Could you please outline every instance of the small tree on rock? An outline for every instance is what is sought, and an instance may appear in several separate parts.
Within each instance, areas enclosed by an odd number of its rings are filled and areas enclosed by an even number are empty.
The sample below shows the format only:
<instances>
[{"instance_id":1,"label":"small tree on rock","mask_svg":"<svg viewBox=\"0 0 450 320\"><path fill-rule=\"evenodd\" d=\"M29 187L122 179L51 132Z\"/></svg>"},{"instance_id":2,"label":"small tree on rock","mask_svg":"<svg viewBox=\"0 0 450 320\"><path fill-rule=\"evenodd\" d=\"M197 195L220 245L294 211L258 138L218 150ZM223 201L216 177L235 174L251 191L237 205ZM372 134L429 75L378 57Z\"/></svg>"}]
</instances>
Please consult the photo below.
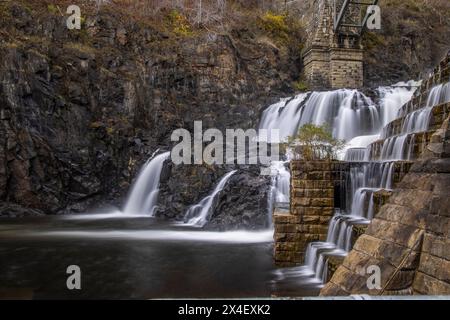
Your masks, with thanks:
<instances>
[{"instance_id":1,"label":"small tree on rock","mask_svg":"<svg viewBox=\"0 0 450 320\"><path fill-rule=\"evenodd\" d=\"M304 124L298 131L296 135L288 138L288 146L293 151L295 159L301 159L309 161L314 160L330 160L337 159L337 152L345 146L345 141L333 138L332 133L328 125L326 124L318 126L313 124Z\"/></svg>"}]
</instances>

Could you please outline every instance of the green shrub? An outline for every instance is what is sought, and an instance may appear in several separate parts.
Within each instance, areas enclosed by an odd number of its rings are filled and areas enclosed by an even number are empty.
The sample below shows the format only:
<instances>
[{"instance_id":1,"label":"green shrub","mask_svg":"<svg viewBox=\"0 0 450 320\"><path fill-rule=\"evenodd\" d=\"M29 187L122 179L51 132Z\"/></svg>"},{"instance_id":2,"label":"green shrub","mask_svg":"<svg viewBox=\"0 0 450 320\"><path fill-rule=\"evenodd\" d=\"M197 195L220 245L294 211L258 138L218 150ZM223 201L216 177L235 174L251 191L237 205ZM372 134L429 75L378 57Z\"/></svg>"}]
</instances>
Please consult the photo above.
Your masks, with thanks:
<instances>
[{"instance_id":1,"label":"green shrub","mask_svg":"<svg viewBox=\"0 0 450 320\"><path fill-rule=\"evenodd\" d=\"M189 36L193 34L192 29L190 24L186 17L175 9L174 9L169 12L167 19L172 30L175 34L182 36Z\"/></svg>"},{"instance_id":2,"label":"green shrub","mask_svg":"<svg viewBox=\"0 0 450 320\"><path fill-rule=\"evenodd\" d=\"M271 12L267 12L261 19L262 21L262 25L265 30L274 34L280 34L285 33L289 31L289 28L286 22L286 15L277 15Z\"/></svg>"},{"instance_id":3,"label":"green shrub","mask_svg":"<svg viewBox=\"0 0 450 320\"><path fill-rule=\"evenodd\" d=\"M293 87L296 91L305 92L309 90L309 87L306 81L300 80L298 81L293 83Z\"/></svg>"},{"instance_id":4,"label":"green shrub","mask_svg":"<svg viewBox=\"0 0 450 320\"><path fill-rule=\"evenodd\" d=\"M292 149L295 156L308 161L315 160L331 160L337 158L337 151L342 150L345 145L344 141L333 138L330 127L326 124L320 126L312 124L305 124L300 128L295 136L289 137L287 143Z\"/></svg>"}]
</instances>

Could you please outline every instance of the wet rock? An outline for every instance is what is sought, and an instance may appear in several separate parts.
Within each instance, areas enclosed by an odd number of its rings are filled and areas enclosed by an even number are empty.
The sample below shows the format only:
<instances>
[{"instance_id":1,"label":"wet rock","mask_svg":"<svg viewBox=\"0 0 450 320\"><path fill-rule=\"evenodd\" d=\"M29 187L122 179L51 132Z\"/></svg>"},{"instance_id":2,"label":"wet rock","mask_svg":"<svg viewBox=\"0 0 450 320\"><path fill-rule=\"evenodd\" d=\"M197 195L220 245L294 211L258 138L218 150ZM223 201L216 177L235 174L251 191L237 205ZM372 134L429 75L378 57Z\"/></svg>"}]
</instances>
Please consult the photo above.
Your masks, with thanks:
<instances>
[{"instance_id":1,"label":"wet rock","mask_svg":"<svg viewBox=\"0 0 450 320\"><path fill-rule=\"evenodd\" d=\"M28 208L25 208L15 204L7 203L0 203L0 217L18 218L19 217L37 216L41 216L45 214L42 211Z\"/></svg>"}]
</instances>

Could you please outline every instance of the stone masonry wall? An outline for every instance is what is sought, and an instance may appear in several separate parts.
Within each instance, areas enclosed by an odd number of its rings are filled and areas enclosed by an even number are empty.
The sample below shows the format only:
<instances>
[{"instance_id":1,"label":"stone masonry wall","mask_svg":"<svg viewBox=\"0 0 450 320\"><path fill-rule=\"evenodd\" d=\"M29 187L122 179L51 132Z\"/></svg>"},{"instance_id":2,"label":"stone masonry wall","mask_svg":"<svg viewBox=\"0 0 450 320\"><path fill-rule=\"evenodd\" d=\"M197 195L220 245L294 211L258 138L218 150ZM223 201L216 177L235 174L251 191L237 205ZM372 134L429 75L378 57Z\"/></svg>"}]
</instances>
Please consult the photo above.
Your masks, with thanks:
<instances>
[{"instance_id":1,"label":"stone masonry wall","mask_svg":"<svg viewBox=\"0 0 450 320\"><path fill-rule=\"evenodd\" d=\"M332 8L329 0L316 0L314 8L315 12L307 30L308 39L304 53L303 52L304 75L311 88L321 90L331 88L331 89L346 88L359 88L363 86L363 50L361 49L359 39L353 39L357 41L347 41L333 32Z\"/></svg>"},{"instance_id":2,"label":"stone masonry wall","mask_svg":"<svg viewBox=\"0 0 450 320\"><path fill-rule=\"evenodd\" d=\"M335 190L335 186L339 184L341 180L341 173L347 169L348 164L342 162L328 161L316 161L312 162L298 161L291 161L291 203L289 212L283 212L275 210L274 217L275 235L274 233L275 246L274 259L276 264L280 266L291 266L304 263L304 256L308 243L314 241L322 241L326 240L329 222L334 213L335 202L334 198Z\"/></svg>"},{"instance_id":3,"label":"stone masonry wall","mask_svg":"<svg viewBox=\"0 0 450 320\"><path fill-rule=\"evenodd\" d=\"M312 89L328 88L331 87L330 76L330 59L329 50L322 48L312 48L303 55L304 70L304 75L308 81L309 85Z\"/></svg>"},{"instance_id":4,"label":"stone masonry wall","mask_svg":"<svg viewBox=\"0 0 450 320\"><path fill-rule=\"evenodd\" d=\"M332 48L330 54L330 70L331 88L335 89L338 88L359 88L363 86L363 51L360 49Z\"/></svg>"}]
</instances>

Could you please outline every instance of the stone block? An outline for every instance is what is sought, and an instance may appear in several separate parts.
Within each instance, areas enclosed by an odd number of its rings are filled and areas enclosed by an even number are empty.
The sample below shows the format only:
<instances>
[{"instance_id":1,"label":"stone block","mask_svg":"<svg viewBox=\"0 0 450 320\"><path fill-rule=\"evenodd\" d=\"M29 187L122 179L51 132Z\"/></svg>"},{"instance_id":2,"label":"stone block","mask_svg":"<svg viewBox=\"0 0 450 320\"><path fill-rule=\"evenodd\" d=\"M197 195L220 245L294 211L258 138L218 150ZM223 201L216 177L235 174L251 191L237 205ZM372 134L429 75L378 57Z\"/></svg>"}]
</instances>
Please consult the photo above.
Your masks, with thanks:
<instances>
[{"instance_id":1,"label":"stone block","mask_svg":"<svg viewBox=\"0 0 450 320\"><path fill-rule=\"evenodd\" d=\"M439 280L423 273L418 271L414 280L413 286L414 292L425 295L450 295L450 284Z\"/></svg>"},{"instance_id":2,"label":"stone block","mask_svg":"<svg viewBox=\"0 0 450 320\"><path fill-rule=\"evenodd\" d=\"M423 252L439 257L441 257L449 261L450 261L450 239L447 237L439 236L429 233L425 233L422 249Z\"/></svg>"},{"instance_id":3,"label":"stone block","mask_svg":"<svg viewBox=\"0 0 450 320\"><path fill-rule=\"evenodd\" d=\"M446 282L450 284L450 261L444 259L439 257L433 256L427 253L423 253L420 259L419 272L422 272L439 280Z\"/></svg>"}]
</instances>

